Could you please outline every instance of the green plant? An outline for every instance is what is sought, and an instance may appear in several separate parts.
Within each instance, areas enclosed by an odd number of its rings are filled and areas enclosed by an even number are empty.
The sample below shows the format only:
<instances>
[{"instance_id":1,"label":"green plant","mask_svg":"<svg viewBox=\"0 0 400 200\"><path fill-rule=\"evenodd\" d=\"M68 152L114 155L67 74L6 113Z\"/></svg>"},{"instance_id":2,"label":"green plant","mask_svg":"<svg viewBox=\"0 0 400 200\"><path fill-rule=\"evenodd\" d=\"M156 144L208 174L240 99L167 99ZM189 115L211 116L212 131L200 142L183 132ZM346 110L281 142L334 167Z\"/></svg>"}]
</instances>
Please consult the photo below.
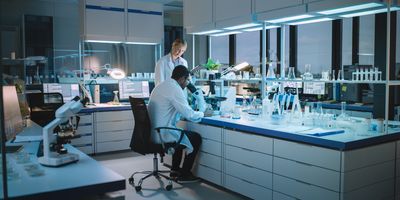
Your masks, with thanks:
<instances>
[{"instance_id":1,"label":"green plant","mask_svg":"<svg viewBox=\"0 0 400 200\"><path fill-rule=\"evenodd\" d=\"M222 65L218 62L213 61L211 58L208 58L207 63L206 62L205 67L209 70L216 70Z\"/></svg>"}]
</instances>

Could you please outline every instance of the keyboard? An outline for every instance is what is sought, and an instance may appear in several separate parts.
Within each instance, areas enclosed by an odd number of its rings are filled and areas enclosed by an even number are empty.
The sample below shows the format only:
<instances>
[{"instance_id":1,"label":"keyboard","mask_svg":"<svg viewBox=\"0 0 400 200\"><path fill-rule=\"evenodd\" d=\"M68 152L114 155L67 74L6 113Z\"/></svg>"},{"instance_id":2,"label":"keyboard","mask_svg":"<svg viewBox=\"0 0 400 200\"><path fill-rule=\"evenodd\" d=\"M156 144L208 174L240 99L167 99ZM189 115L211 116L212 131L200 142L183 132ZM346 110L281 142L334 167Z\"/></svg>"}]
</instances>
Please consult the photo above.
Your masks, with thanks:
<instances>
[{"instance_id":1,"label":"keyboard","mask_svg":"<svg viewBox=\"0 0 400 200\"><path fill-rule=\"evenodd\" d=\"M44 153L43 150L43 141L44 140L40 141L36 156L38 157L42 157Z\"/></svg>"}]
</instances>

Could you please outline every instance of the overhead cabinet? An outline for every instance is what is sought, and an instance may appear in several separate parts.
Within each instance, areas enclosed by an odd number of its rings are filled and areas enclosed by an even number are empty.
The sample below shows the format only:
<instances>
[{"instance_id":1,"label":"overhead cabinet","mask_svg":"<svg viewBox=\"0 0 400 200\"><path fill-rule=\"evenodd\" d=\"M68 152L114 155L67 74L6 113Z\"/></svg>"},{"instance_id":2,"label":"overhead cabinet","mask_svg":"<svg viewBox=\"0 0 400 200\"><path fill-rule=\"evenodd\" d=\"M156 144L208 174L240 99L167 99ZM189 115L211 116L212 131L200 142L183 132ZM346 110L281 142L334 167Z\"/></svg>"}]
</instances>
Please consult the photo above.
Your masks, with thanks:
<instances>
[{"instance_id":1,"label":"overhead cabinet","mask_svg":"<svg viewBox=\"0 0 400 200\"><path fill-rule=\"evenodd\" d=\"M125 41L125 26L126 22L125 13L125 0L115 0L111 1L105 0L86 0L84 6L84 40L100 40L121 41Z\"/></svg>"},{"instance_id":2,"label":"overhead cabinet","mask_svg":"<svg viewBox=\"0 0 400 200\"><path fill-rule=\"evenodd\" d=\"M187 32L191 33L201 31L207 31L215 28L215 25L213 21L213 0L184 0L183 3L183 12L184 26L187 30Z\"/></svg>"},{"instance_id":3,"label":"overhead cabinet","mask_svg":"<svg viewBox=\"0 0 400 200\"><path fill-rule=\"evenodd\" d=\"M144 42L161 43L163 36L164 28L162 6L161 4L154 3L140 2L136 1L128 0L128 25L127 42Z\"/></svg>"},{"instance_id":4,"label":"overhead cabinet","mask_svg":"<svg viewBox=\"0 0 400 200\"><path fill-rule=\"evenodd\" d=\"M82 0L82 10L83 22L81 26L82 32L82 38L85 40L98 40L109 41L126 42L149 43L161 43L163 36L163 26L164 28L162 4L158 3L151 3L142 1L130 0L115 0L111 1L107 0Z\"/></svg>"},{"instance_id":5,"label":"overhead cabinet","mask_svg":"<svg viewBox=\"0 0 400 200\"><path fill-rule=\"evenodd\" d=\"M296 6L303 4L303 0L278 0L280 1L272 0L253 0L254 2L254 6L255 13L265 12L268 11L285 8L289 7Z\"/></svg>"},{"instance_id":6,"label":"overhead cabinet","mask_svg":"<svg viewBox=\"0 0 400 200\"><path fill-rule=\"evenodd\" d=\"M214 1L215 5L215 11L214 9L215 16L216 28L223 28L235 26L237 25L250 23L253 21L252 12L252 1L246 0L216 0Z\"/></svg>"}]
</instances>

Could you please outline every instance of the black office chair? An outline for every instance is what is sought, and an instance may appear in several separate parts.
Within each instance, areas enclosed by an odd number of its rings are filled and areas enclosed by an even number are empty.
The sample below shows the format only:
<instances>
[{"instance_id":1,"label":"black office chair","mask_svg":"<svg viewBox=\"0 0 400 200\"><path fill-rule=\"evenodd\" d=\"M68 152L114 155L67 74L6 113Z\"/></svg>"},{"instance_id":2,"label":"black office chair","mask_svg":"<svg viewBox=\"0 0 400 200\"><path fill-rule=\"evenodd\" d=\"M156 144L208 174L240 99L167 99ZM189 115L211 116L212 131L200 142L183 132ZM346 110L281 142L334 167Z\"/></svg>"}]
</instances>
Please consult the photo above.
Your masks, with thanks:
<instances>
[{"instance_id":1,"label":"black office chair","mask_svg":"<svg viewBox=\"0 0 400 200\"><path fill-rule=\"evenodd\" d=\"M135 172L129 177L129 182L135 189L137 193L142 189L141 185L144 180L151 176L158 178L162 177L168 180L168 185L164 188L168 191L172 189L172 179L167 175L162 173L170 173L170 170L158 170L158 159L157 154L160 154L161 163L163 163L163 158L166 152L170 152L173 153L180 143L182 139L185 132L184 130L175 128L167 127L159 127L155 129L159 135L161 129L168 129L180 131L181 133L179 140L177 142L156 144L157 143L152 142L151 135L151 125L146 105L144 99L138 98L129 97L129 99L134 117L134 121L135 123L130 145L130 148L134 151L143 155L151 153L154 154L153 163L153 171L147 171ZM139 180L138 185L135 186L134 179L135 174L148 174Z\"/></svg>"}]
</instances>

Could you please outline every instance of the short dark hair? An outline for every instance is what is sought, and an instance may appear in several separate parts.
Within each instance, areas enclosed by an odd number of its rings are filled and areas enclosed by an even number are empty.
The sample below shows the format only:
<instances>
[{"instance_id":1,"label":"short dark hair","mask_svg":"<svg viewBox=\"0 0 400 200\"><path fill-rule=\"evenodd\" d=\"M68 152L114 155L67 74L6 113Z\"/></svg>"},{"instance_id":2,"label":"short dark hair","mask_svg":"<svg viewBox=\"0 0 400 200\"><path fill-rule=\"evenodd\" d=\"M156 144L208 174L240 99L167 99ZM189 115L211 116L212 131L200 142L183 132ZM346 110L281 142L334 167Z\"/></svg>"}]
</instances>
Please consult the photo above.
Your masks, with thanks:
<instances>
[{"instance_id":1,"label":"short dark hair","mask_svg":"<svg viewBox=\"0 0 400 200\"><path fill-rule=\"evenodd\" d=\"M171 78L177 80L183 77L187 78L188 77L190 72L189 71L186 67L182 65L179 65L175 67L172 73L172 74Z\"/></svg>"}]
</instances>

